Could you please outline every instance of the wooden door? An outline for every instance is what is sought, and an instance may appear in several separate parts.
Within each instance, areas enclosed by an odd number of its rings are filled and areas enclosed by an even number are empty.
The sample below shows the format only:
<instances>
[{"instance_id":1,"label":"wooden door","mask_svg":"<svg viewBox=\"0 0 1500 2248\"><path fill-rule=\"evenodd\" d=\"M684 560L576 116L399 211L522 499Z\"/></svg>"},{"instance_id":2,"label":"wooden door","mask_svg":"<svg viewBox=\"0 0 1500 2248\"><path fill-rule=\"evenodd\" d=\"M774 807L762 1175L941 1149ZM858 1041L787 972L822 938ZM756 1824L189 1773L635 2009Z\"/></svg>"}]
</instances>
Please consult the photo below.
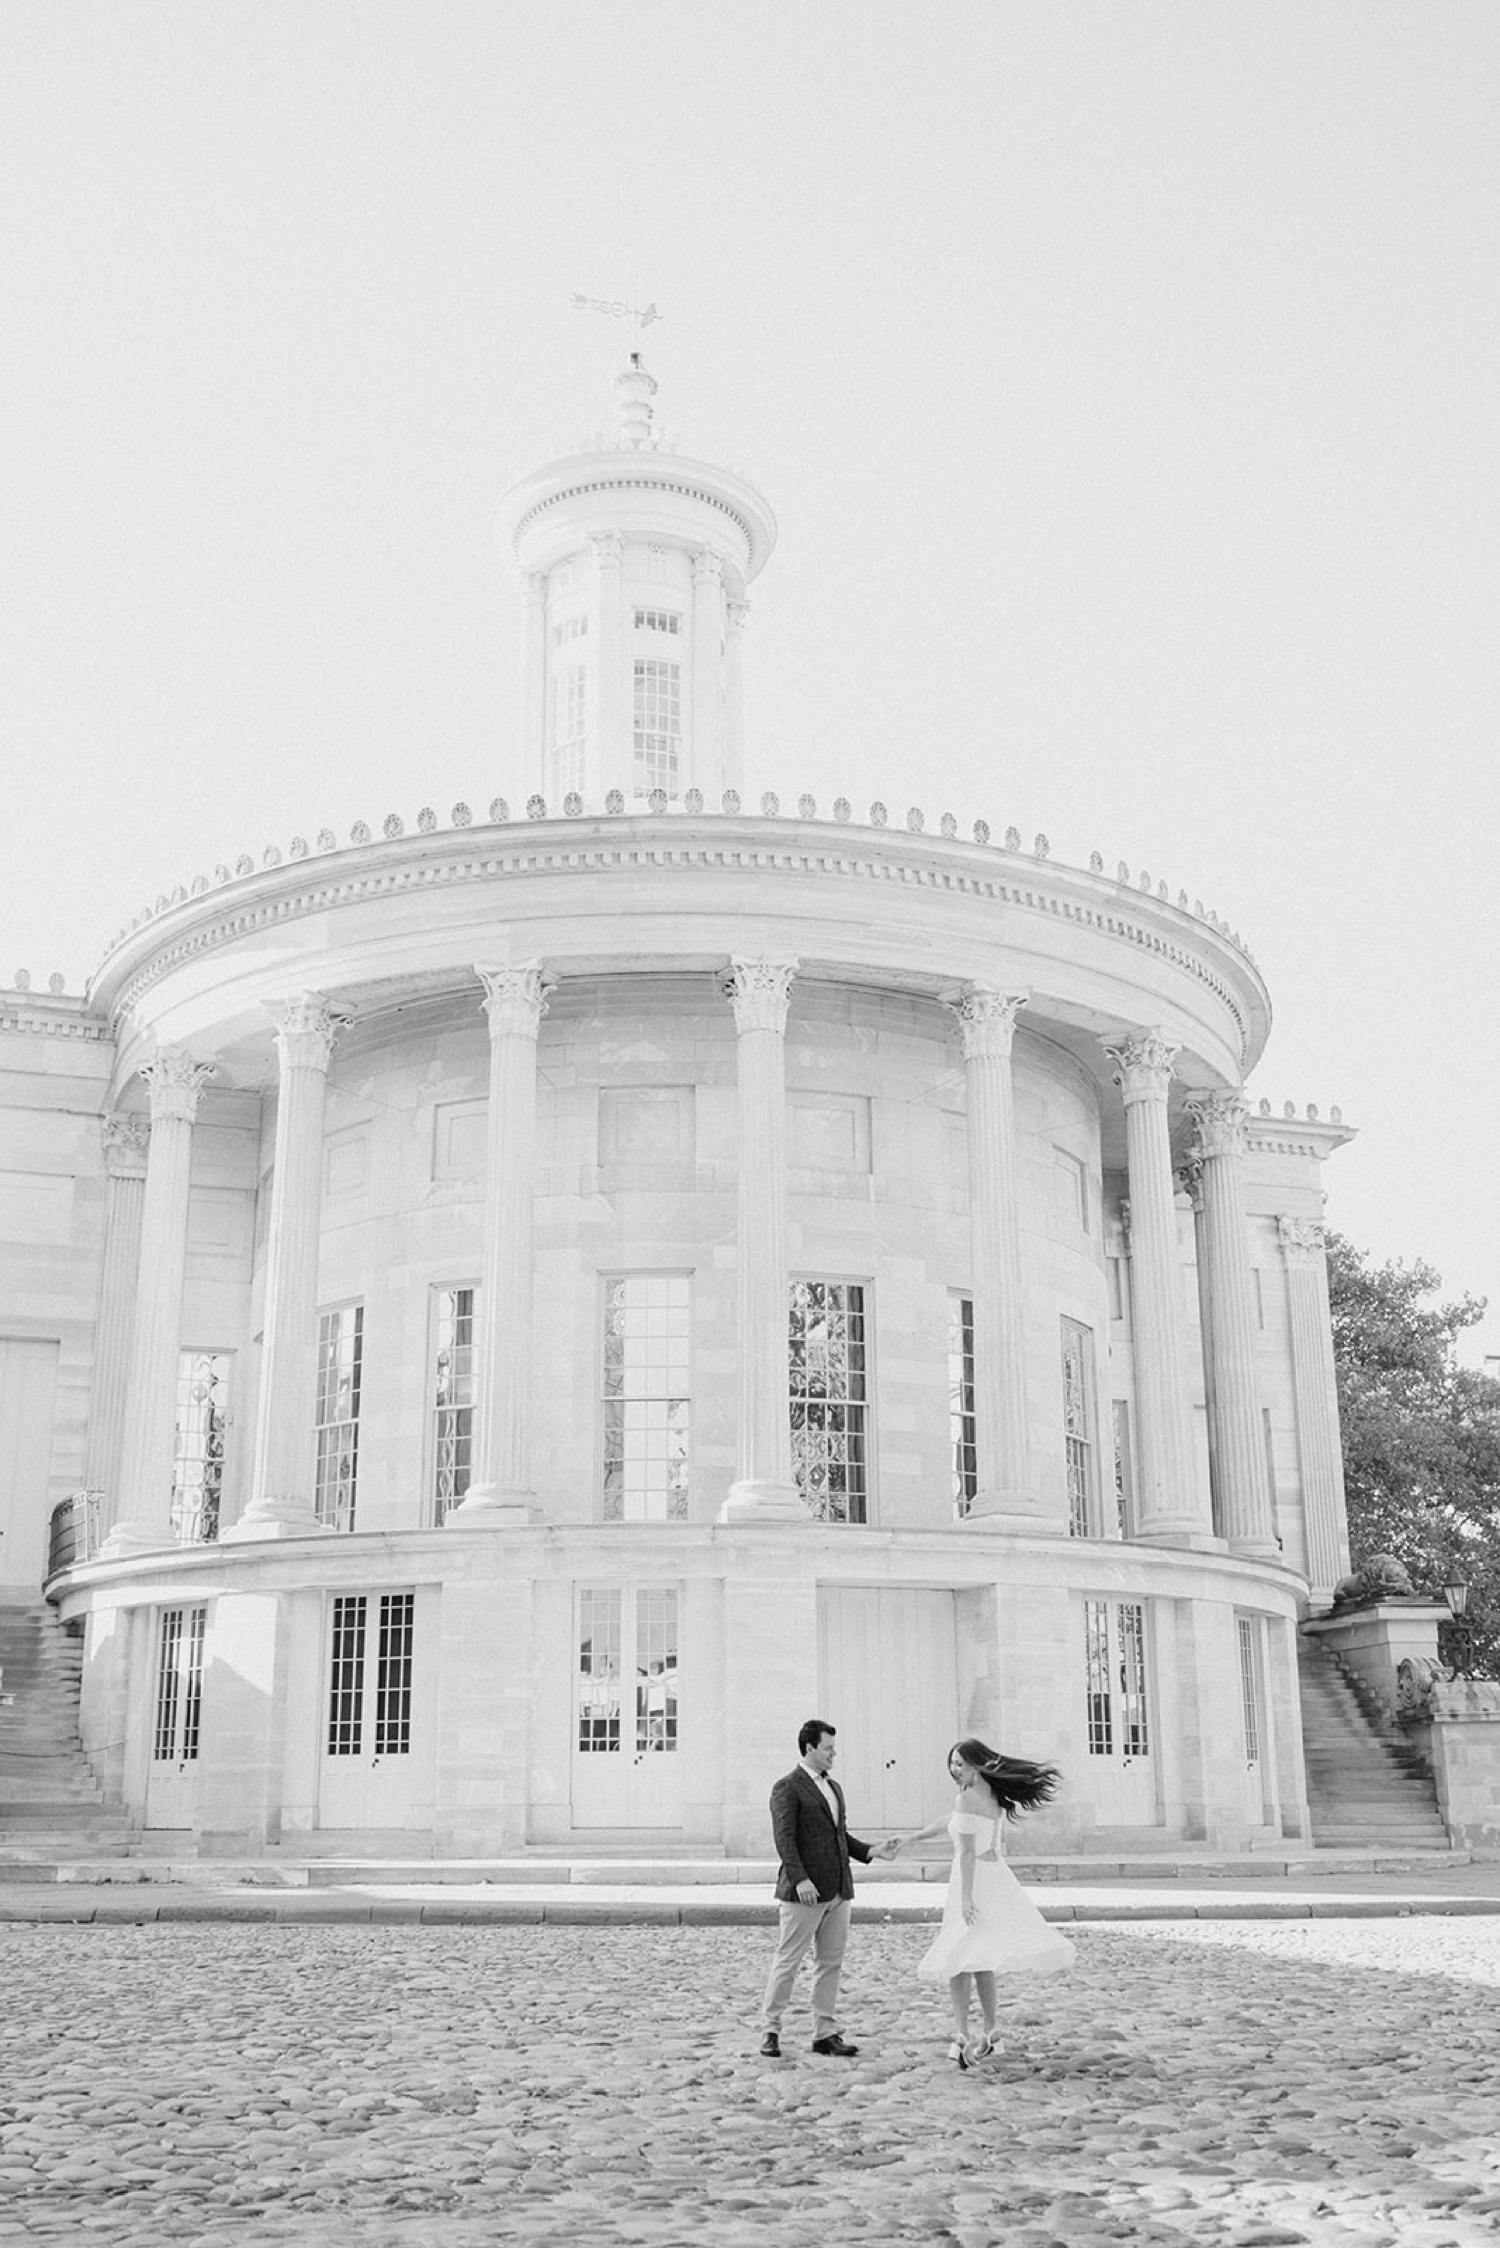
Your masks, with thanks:
<instances>
[{"instance_id":1,"label":"wooden door","mask_svg":"<svg viewBox=\"0 0 1500 2248\"><path fill-rule=\"evenodd\" d=\"M953 1792L945 1761L959 1730L955 1598L949 1589L825 1585L819 1588L820 1714L837 1728L838 1746L835 1774L844 1790L849 1826L862 1837L931 1822L950 1804Z\"/></svg>"}]
</instances>

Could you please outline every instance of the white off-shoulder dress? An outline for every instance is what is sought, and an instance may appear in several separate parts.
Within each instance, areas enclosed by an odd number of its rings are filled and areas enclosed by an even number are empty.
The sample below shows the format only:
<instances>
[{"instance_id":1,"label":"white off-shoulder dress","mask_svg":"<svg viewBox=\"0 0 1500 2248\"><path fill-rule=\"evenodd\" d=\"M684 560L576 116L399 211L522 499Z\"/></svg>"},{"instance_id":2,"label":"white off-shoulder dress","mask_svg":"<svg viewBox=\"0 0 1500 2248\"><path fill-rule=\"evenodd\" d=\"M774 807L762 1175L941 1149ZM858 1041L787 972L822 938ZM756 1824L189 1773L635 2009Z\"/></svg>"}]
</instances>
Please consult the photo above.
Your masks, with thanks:
<instances>
[{"instance_id":1,"label":"white off-shoulder dress","mask_svg":"<svg viewBox=\"0 0 1500 2248\"><path fill-rule=\"evenodd\" d=\"M917 1974L924 1979L943 1982L959 1974L977 1972L1016 1974L1057 1971L1072 1965L1075 1947L1045 1921L1002 1858L986 1859L981 1853L998 1846L1003 1820L957 1810L947 1823L955 1854L940 1932L918 1965ZM958 1847L960 1835L972 1834L976 1855L972 1895L978 1915L972 1925L964 1919Z\"/></svg>"}]
</instances>

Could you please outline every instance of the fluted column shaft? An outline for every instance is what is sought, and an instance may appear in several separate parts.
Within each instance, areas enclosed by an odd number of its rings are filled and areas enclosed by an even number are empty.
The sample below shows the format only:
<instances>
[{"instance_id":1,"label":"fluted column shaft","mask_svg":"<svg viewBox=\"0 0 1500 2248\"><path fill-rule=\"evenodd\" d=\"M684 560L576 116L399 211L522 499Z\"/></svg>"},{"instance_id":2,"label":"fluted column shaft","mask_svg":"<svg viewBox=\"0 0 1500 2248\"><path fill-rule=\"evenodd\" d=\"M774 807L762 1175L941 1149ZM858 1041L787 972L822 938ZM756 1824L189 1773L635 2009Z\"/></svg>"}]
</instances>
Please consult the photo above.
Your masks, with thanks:
<instances>
[{"instance_id":1,"label":"fluted column shaft","mask_svg":"<svg viewBox=\"0 0 1500 2248\"><path fill-rule=\"evenodd\" d=\"M1327 1603L1350 1564L1323 1225L1319 1222L1279 1217L1278 1230L1286 1266L1298 1451L1310 1593L1314 1604Z\"/></svg>"},{"instance_id":2,"label":"fluted column shaft","mask_svg":"<svg viewBox=\"0 0 1500 2248\"><path fill-rule=\"evenodd\" d=\"M790 1435L785 1032L795 961L734 958L722 986L734 1009L737 1038L737 1288L739 1371L736 1474L721 1520L810 1519L793 1478Z\"/></svg>"},{"instance_id":3,"label":"fluted column shaft","mask_svg":"<svg viewBox=\"0 0 1500 2248\"><path fill-rule=\"evenodd\" d=\"M225 1542L307 1535L327 1529L316 1517L317 1303L327 1071L335 1039L345 1020L317 993L304 993L272 1009L277 1025L278 1095L265 1283L262 1348L250 1501L239 1521L223 1534Z\"/></svg>"},{"instance_id":4,"label":"fluted column shaft","mask_svg":"<svg viewBox=\"0 0 1500 2248\"><path fill-rule=\"evenodd\" d=\"M724 567L720 558L705 548L693 557L692 719L688 769L680 778L680 786L697 785L712 791L722 788L722 668L721 647L724 637Z\"/></svg>"},{"instance_id":5,"label":"fluted column shaft","mask_svg":"<svg viewBox=\"0 0 1500 2248\"><path fill-rule=\"evenodd\" d=\"M1243 1190L1246 1106L1238 1091L1205 1095L1188 1103L1198 1125L1203 1258L1199 1273L1222 1532L1236 1552L1272 1558L1278 1550L1267 1478L1252 1296L1252 1279Z\"/></svg>"},{"instance_id":6,"label":"fluted column shaft","mask_svg":"<svg viewBox=\"0 0 1500 2248\"><path fill-rule=\"evenodd\" d=\"M105 1231L97 1322L95 1328L84 1478L87 1489L105 1494L107 1513L117 1500L121 1441L132 1350L132 1316L138 1284L149 1126L142 1117L110 1115L103 1122L106 1186Z\"/></svg>"},{"instance_id":7,"label":"fluted column shaft","mask_svg":"<svg viewBox=\"0 0 1500 2248\"><path fill-rule=\"evenodd\" d=\"M103 1550L111 1557L170 1545L177 1392L188 1221L193 1122L204 1081L214 1072L181 1049L171 1049L140 1069L149 1089L151 1130L141 1207L138 1267L128 1385L125 1397L115 1524Z\"/></svg>"},{"instance_id":8,"label":"fluted column shaft","mask_svg":"<svg viewBox=\"0 0 1500 2248\"><path fill-rule=\"evenodd\" d=\"M595 566L598 651L594 680L596 707L588 745L587 767L589 791L595 796L618 785L628 797L635 789L633 745L633 675L628 654L623 597L623 537L617 532L602 532L589 537Z\"/></svg>"},{"instance_id":9,"label":"fluted column shaft","mask_svg":"<svg viewBox=\"0 0 1500 2248\"><path fill-rule=\"evenodd\" d=\"M1211 1536L1204 1496L1196 1490L1189 1403L1185 1378L1182 1287L1167 1109L1173 1062L1178 1050L1156 1032L1145 1032L1108 1044L1125 1105L1130 1216L1130 1275L1138 1473L1136 1536L1173 1544Z\"/></svg>"},{"instance_id":10,"label":"fluted column shaft","mask_svg":"<svg viewBox=\"0 0 1500 2248\"><path fill-rule=\"evenodd\" d=\"M969 1517L1036 1516L1040 1502L1030 1486L1024 1379L1024 1327L1016 1190L1014 1098L1011 1059L1016 1015L1029 994L1007 994L977 984L968 988L953 1005L963 1036L968 1124L971 1251L974 1312L975 1432L978 1486Z\"/></svg>"},{"instance_id":11,"label":"fluted column shaft","mask_svg":"<svg viewBox=\"0 0 1500 2248\"><path fill-rule=\"evenodd\" d=\"M533 1346L533 1253L538 1040L548 987L538 961L477 970L484 987L490 1038L490 1063L482 1279L478 1315L480 1339L477 1424L471 1485L463 1500L445 1518L450 1526L486 1521L499 1525L534 1518L537 1510L531 1486L530 1433Z\"/></svg>"}]
</instances>

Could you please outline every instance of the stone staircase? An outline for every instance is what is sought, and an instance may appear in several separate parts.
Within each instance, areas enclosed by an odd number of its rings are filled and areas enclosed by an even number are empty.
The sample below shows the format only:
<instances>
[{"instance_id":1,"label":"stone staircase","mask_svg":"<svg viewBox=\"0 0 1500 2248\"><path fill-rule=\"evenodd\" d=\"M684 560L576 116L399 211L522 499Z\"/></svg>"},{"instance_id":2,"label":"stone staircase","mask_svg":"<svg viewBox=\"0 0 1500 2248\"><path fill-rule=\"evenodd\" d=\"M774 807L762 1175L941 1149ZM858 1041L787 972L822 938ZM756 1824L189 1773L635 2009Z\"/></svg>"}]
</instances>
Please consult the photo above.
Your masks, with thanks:
<instances>
[{"instance_id":1,"label":"stone staircase","mask_svg":"<svg viewBox=\"0 0 1500 2248\"><path fill-rule=\"evenodd\" d=\"M56 1856L60 1851L79 1858L123 1854L128 1834L122 1812L108 1808L84 1757L77 1730L82 1643L66 1634L44 1602L25 1605L0 1605L0 1879L6 1867Z\"/></svg>"},{"instance_id":2,"label":"stone staircase","mask_svg":"<svg viewBox=\"0 0 1500 2248\"><path fill-rule=\"evenodd\" d=\"M1380 1846L1385 1849L1447 1851L1450 1843L1438 1810L1434 1781L1401 1737L1382 1734L1368 1716L1352 1685L1321 1647L1304 1639L1299 1648L1300 1695L1313 1841L1318 1849Z\"/></svg>"}]
</instances>

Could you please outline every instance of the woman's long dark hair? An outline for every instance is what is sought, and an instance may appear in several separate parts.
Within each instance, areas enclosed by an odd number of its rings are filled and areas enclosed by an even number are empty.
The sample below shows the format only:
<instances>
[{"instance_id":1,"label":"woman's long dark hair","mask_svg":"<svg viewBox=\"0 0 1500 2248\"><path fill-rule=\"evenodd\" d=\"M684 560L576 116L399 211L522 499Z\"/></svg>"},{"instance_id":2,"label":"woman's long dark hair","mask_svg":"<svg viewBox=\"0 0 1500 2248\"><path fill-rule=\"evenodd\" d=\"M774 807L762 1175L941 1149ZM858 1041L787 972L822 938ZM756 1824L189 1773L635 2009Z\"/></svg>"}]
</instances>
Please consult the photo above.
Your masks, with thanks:
<instances>
[{"instance_id":1,"label":"woman's long dark hair","mask_svg":"<svg viewBox=\"0 0 1500 2248\"><path fill-rule=\"evenodd\" d=\"M975 1737L958 1741L949 1755L956 1753L981 1774L1007 1818L1014 1820L1020 1812L1037 1809L1053 1799L1062 1781L1056 1766L1039 1764L1000 1753Z\"/></svg>"}]
</instances>

